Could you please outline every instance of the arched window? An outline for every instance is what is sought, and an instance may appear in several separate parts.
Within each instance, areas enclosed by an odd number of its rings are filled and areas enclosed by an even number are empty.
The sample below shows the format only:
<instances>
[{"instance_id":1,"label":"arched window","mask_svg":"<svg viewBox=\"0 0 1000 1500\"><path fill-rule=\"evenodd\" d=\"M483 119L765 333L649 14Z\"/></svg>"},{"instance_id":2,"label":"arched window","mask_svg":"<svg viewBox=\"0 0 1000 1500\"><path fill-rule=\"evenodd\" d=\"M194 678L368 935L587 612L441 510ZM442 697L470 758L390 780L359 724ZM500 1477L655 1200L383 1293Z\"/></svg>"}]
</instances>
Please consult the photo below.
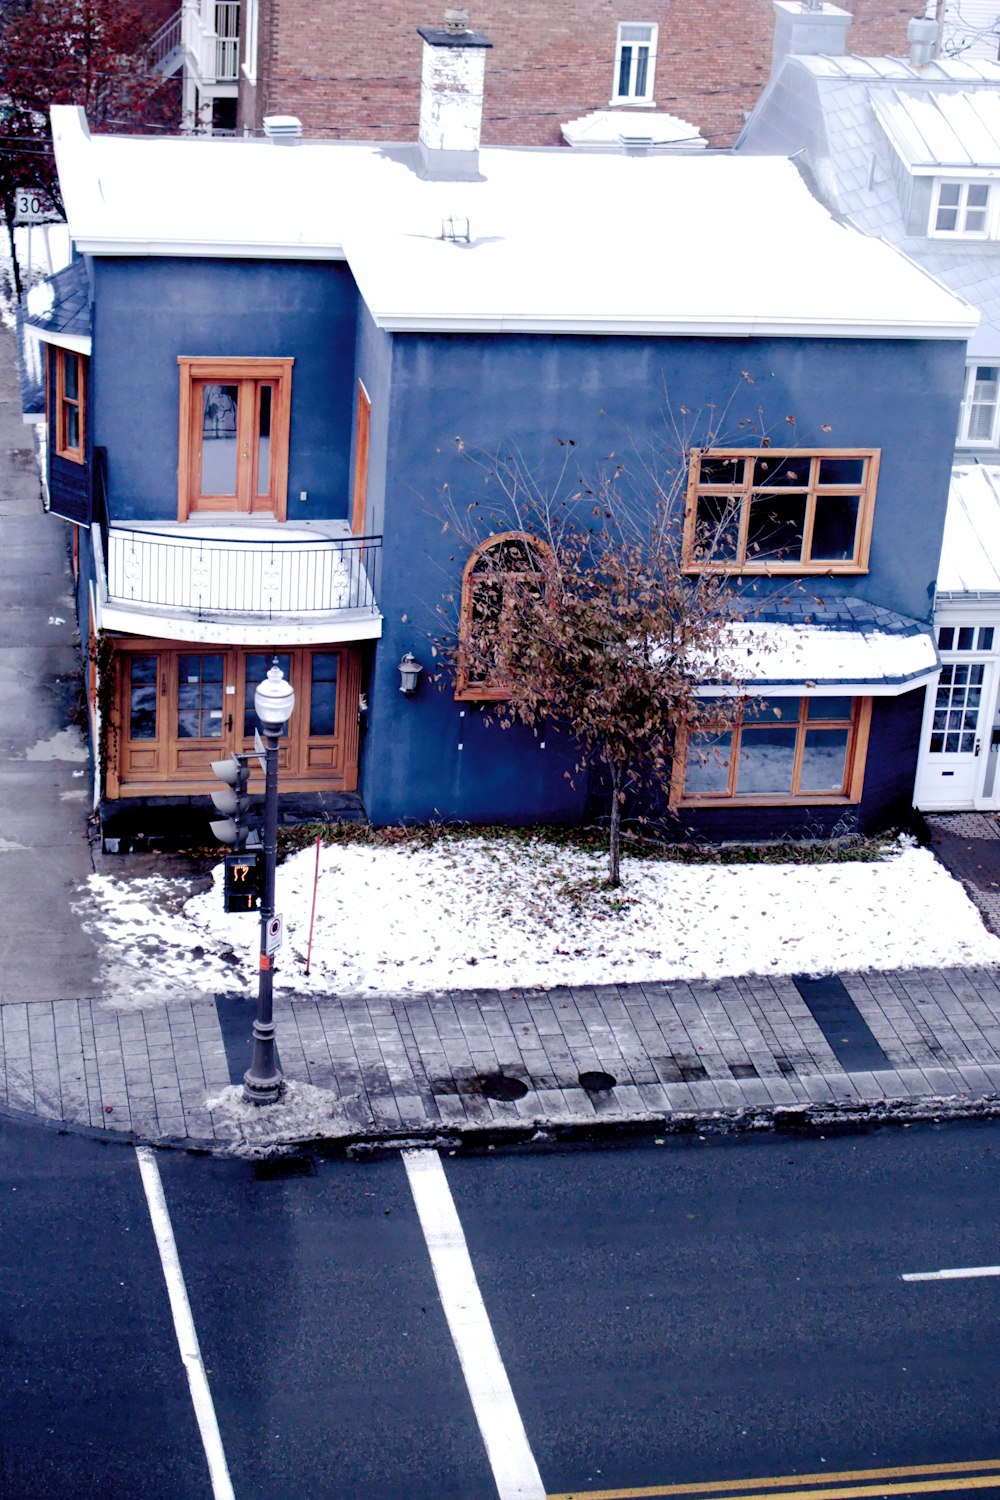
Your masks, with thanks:
<instances>
[{"instance_id":1,"label":"arched window","mask_svg":"<svg viewBox=\"0 0 1000 1500\"><path fill-rule=\"evenodd\" d=\"M463 572L455 697L464 700L498 700L509 694L496 663L496 649L519 604L540 596L544 590L545 570L550 557L548 545L525 532L512 531L489 538L472 553Z\"/></svg>"}]
</instances>

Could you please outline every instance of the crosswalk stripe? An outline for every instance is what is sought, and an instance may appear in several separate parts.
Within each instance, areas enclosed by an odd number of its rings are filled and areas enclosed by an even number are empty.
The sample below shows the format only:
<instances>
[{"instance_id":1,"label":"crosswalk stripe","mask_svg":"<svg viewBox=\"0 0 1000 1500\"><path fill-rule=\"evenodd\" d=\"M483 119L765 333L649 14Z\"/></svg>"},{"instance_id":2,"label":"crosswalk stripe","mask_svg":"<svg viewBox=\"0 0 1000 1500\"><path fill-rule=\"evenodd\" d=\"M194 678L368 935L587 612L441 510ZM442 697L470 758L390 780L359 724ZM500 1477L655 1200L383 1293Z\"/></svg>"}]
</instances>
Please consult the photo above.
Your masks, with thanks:
<instances>
[{"instance_id":1,"label":"crosswalk stripe","mask_svg":"<svg viewBox=\"0 0 1000 1500\"><path fill-rule=\"evenodd\" d=\"M402 1152L409 1183L429 1253L437 1286L487 1453L500 1500L545 1500L545 1493L478 1286L462 1228L438 1152L416 1148Z\"/></svg>"}]
</instances>

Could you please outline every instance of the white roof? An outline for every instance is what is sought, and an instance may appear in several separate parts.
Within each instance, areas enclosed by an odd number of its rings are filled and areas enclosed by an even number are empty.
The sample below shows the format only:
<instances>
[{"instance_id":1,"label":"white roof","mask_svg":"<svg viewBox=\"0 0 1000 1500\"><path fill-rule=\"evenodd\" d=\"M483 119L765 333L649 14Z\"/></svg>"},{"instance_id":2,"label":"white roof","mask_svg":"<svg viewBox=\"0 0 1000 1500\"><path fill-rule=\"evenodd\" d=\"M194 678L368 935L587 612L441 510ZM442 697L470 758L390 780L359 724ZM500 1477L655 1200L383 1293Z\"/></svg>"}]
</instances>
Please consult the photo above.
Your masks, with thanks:
<instances>
[{"instance_id":1,"label":"white roof","mask_svg":"<svg viewBox=\"0 0 1000 1500\"><path fill-rule=\"evenodd\" d=\"M313 259L346 258L377 326L393 330L967 338L979 314L895 250L833 220L787 159L695 153L632 156L553 149L482 149L479 182L424 180L413 170L414 147L307 141L294 146L240 140L90 136L81 110L57 106L52 112L56 157L72 237L79 250L97 255L184 255ZM468 219L471 244L441 240L442 221Z\"/></svg>"},{"instance_id":2,"label":"white roof","mask_svg":"<svg viewBox=\"0 0 1000 1500\"><path fill-rule=\"evenodd\" d=\"M937 597L959 594L981 594L1000 595L1000 466L972 463L954 465L952 476L937 585Z\"/></svg>"},{"instance_id":3,"label":"white roof","mask_svg":"<svg viewBox=\"0 0 1000 1500\"><path fill-rule=\"evenodd\" d=\"M936 676L939 665L935 644L930 633L889 633L776 622L748 622L730 626L727 648L733 653L733 667L740 681L758 691L818 695L853 691L865 696L896 696Z\"/></svg>"},{"instance_id":4,"label":"white roof","mask_svg":"<svg viewBox=\"0 0 1000 1500\"><path fill-rule=\"evenodd\" d=\"M929 173L949 169L970 176L970 169L996 170L1000 165L1000 94L993 89L981 88L969 91L923 88L918 93L896 88L885 95L872 94L872 106L899 154L911 171Z\"/></svg>"}]
</instances>

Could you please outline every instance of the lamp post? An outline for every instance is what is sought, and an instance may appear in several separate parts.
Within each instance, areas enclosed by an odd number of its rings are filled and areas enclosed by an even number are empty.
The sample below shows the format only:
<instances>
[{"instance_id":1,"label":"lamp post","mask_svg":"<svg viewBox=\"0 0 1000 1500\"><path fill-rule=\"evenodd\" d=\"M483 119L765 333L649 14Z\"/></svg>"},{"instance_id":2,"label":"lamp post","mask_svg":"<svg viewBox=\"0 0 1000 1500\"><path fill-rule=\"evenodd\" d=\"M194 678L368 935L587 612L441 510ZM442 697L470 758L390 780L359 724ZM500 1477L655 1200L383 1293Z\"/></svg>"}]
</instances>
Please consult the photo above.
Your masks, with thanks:
<instances>
[{"instance_id":1,"label":"lamp post","mask_svg":"<svg viewBox=\"0 0 1000 1500\"><path fill-rule=\"evenodd\" d=\"M274 915L278 800L278 759L280 735L294 708L294 690L284 677L275 656L266 677L255 690L254 707L264 733L266 776L263 832L264 886L261 908L258 1008L253 1027L253 1047L250 1067L244 1076L243 1098L248 1102L261 1105L277 1102L283 1093L284 1083L275 1054L273 1014L273 960L267 949L268 923Z\"/></svg>"}]
</instances>

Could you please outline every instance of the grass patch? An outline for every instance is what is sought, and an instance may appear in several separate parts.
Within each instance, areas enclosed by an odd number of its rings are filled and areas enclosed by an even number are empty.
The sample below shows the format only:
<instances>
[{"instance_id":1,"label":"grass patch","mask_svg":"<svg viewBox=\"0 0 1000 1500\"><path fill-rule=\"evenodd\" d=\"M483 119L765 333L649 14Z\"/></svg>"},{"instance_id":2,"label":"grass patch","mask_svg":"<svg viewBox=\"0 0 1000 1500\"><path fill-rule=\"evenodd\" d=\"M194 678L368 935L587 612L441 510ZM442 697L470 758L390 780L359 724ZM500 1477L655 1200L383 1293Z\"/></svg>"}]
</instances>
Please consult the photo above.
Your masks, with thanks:
<instances>
[{"instance_id":1,"label":"grass patch","mask_svg":"<svg viewBox=\"0 0 1000 1500\"><path fill-rule=\"evenodd\" d=\"M279 855L283 857L314 845L318 834L324 847L348 846L428 848L473 840L502 842L513 849L542 846L604 855L607 851L607 831L599 827L569 828L551 825L523 828L498 826L438 825L374 827L353 823L331 824L305 824L279 830ZM877 861L886 857L897 844L899 832L894 829L870 840L857 835L823 839L749 844L670 843L629 831L623 837L622 855L633 859L686 864L740 865L755 864L810 865Z\"/></svg>"}]
</instances>

